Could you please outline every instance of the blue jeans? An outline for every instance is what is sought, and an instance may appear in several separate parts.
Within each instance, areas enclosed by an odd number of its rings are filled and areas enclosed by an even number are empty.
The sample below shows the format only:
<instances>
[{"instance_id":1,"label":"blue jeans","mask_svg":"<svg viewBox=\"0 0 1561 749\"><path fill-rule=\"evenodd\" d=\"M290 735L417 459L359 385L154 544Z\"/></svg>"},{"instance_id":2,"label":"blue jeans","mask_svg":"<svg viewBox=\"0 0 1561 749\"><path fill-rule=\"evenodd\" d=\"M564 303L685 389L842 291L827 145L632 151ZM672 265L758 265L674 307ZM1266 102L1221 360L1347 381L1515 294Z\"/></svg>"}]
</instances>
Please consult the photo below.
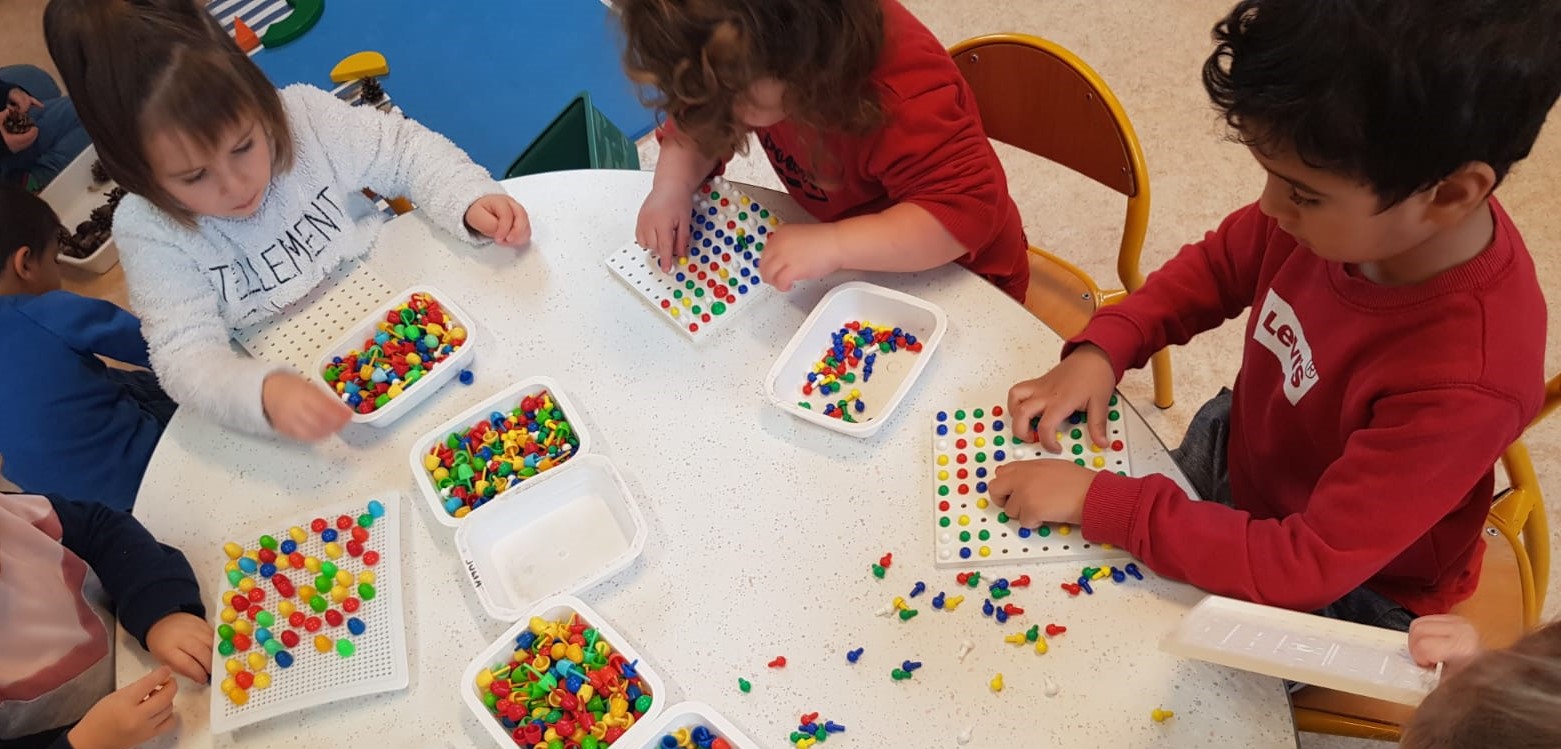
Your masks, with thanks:
<instances>
[{"instance_id":1,"label":"blue jeans","mask_svg":"<svg viewBox=\"0 0 1561 749\"><path fill-rule=\"evenodd\" d=\"M37 138L29 147L18 153L0 154L0 184L23 185L29 176L36 181L40 189L51 181L92 142L78 119L72 100L63 96L59 87L45 71L30 65L0 66L0 80L20 87L44 104L43 108L31 110L29 114L38 128Z\"/></svg>"},{"instance_id":2,"label":"blue jeans","mask_svg":"<svg viewBox=\"0 0 1561 749\"><path fill-rule=\"evenodd\" d=\"M1203 499L1234 507L1230 489L1227 461L1232 392L1226 387L1196 413L1180 446L1171 451L1172 457ZM1321 616L1406 632L1416 615L1396 602L1362 585L1314 613Z\"/></svg>"}]
</instances>

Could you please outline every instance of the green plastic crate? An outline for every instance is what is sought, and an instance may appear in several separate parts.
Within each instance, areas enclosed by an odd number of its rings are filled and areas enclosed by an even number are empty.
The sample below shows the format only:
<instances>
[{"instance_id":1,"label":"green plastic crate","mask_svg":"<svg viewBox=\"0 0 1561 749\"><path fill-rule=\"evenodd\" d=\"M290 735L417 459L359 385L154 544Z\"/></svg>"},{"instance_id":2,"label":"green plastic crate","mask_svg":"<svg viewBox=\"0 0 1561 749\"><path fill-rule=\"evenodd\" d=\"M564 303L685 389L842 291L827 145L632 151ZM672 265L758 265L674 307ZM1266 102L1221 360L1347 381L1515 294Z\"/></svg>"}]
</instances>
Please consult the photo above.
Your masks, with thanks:
<instances>
[{"instance_id":1,"label":"green plastic crate","mask_svg":"<svg viewBox=\"0 0 1561 749\"><path fill-rule=\"evenodd\" d=\"M638 147L604 115L592 105L588 92L581 92L563 110L515 160L504 174L506 179L530 174L577 169L639 169Z\"/></svg>"}]
</instances>

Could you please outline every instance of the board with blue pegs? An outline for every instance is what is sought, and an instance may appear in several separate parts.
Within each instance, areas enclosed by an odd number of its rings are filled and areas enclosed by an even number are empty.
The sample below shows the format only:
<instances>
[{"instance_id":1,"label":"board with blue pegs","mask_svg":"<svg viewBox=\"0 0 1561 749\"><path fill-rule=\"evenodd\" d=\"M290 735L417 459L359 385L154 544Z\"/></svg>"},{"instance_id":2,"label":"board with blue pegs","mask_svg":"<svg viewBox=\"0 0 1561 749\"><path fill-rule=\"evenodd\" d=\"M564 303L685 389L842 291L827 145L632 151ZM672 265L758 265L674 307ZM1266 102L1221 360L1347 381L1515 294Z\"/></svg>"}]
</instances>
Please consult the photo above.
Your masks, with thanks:
<instances>
[{"instance_id":1,"label":"board with blue pegs","mask_svg":"<svg viewBox=\"0 0 1561 749\"><path fill-rule=\"evenodd\" d=\"M700 340L725 326L735 315L773 293L759 276L759 261L769 234L782 224L778 217L722 177L713 177L696 192L691 216L688 255L679 259L670 272L662 272L653 253L633 241L607 258L607 264L617 276L643 297L654 309L692 340Z\"/></svg>"},{"instance_id":2,"label":"board with blue pegs","mask_svg":"<svg viewBox=\"0 0 1561 749\"><path fill-rule=\"evenodd\" d=\"M1024 528L991 501L987 488L998 466L1011 462L1042 458L1071 460L1088 468L1131 475L1124 410L1114 394L1108 409L1108 446L1103 448L1092 445L1082 412L1071 416L1060 428L1057 437L1064 451L1061 455L1050 453L1038 443L1027 443L1013 437L1002 406L941 410L934 416L932 433L933 459L931 467L933 486L935 563L937 567L964 568L1026 561L1105 560L1130 556L1120 548L1087 542L1076 526L1049 523Z\"/></svg>"}]
</instances>

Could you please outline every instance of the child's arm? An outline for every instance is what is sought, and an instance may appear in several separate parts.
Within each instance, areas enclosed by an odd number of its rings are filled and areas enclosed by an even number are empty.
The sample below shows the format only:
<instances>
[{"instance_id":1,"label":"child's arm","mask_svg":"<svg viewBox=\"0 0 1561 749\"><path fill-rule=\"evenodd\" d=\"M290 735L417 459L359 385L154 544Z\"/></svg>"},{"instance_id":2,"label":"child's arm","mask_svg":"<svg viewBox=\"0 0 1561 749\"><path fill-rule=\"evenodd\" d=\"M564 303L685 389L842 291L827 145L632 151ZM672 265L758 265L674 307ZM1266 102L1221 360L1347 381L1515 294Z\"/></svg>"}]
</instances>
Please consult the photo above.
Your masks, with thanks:
<instances>
[{"instance_id":1,"label":"child's arm","mask_svg":"<svg viewBox=\"0 0 1561 749\"><path fill-rule=\"evenodd\" d=\"M84 355L101 354L122 362L146 368L151 368L146 342L142 334L140 320L112 303L63 291L55 291L40 296L19 307L19 311L56 336L70 348Z\"/></svg>"},{"instance_id":2,"label":"child's arm","mask_svg":"<svg viewBox=\"0 0 1561 749\"><path fill-rule=\"evenodd\" d=\"M140 207L134 200L122 204L115 229L133 305L142 315L142 327L152 364L161 385L175 402L229 428L263 436L276 433L302 440L319 440L335 432L351 418L346 405L286 367L239 354L230 343L231 334L216 303L224 292L214 286L195 259L205 255L202 247L185 245L205 241L161 230L124 214Z\"/></svg>"},{"instance_id":3,"label":"child's arm","mask_svg":"<svg viewBox=\"0 0 1561 749\"><path fill-rule=\"evenodd\" d=\"M407 195L442 229L473 242L476 238L466 223L467 210L480 199L490 195L507 196L503 188L456 145L447 138L404 116L386 114L370 107L354 107L327 92L307 85L292 85L281 92L293 122L305 124L308 132L294 135L317 139L343 188L367 187L385 195Z\"/></svg>"},{"instance_id":4,"label":"child's arm","mask_svg":"<svg viewBox=\"0 0 1561 749\"><path fill-rule=\"evenodd\" d=\"M1016 435L1056 451L1061 449L1054 437L1056 426L1078 410L1088 411L1090 435L1096 444L1105 445L1104 410L1114 388L1126 370L1143 366L1152 353L1168 345L1185 343L1197 334L1237 316L1252 303L1265 252L1278 228L1252 204L1228 216L1216 231L1208 233L1202 241L1188 245L1146 280L1146 284L1119 303L1097 310L1084 330L1064 346L1064 361L1041 377L1017 383L1010 391L1009 406Z\"/></svg>"},{"instance_id":5,"label":"child's arm","mask_svg":"<svg viewBox=\"0 0 1561 749\"><path fill-rule=\"evenodd\" d=\"M689 223L694 191L717 165L716 161L703 156L695 145L682 135L670 123L662 130L661 147L655 168L653 187L642 206L637 219L635 240L640 245L655 252L663 270L669 270L674 259L687 253Z\"/></svg>"},{"instance_id":6,"label":"child's arm","mask_svg":"<svg viewBox=\"0 0 1561 749\"><path fill-rule=\"evenodd\" d=\"M1118 382L1126 370L1142 367L1153 353L1168 346L1184 344L1203 331L1214 328L1244 312L1253 302L1265 253L1282 232L1254 203L1227 216L1216 230L1206 234L1202 241L1186 245L1172 258L1148 276L1144 285L1115 304L1100 308L1094 313L1085 329L1064 347L1065 356L1084 343L1091 343L1102 349L1110 360ZM1284 237L1292 247L1294 240Z\"/></svg>"},{"instance_id":7,"label":"child's arm","mask_svg":"<svg viewBox=\"0 0 1561 749\"><path fill-rule=\"evenodd\" d=\"M1520 404L1482 390L1455 385L1387 396L1377 400L1371 425L1350 435L1344 454L1324 471L1301 513L1263 519L1214 502L1192 502L1172 480L1159 474L1137 479L1102 472L1093 476L1082 504L1082 531L1089 541L1120 546L1165 576L1185 581L1214 593L1297 610L1313 610L1329 604L1373 576L1451 512L1485 512L1460 505L1466 492L1490 471L1501 451L1524 427Z\"/></svg>"},{"instance_id":8,"label":"child's arm","mask_svg":"<svg viewBox=\"0 0 1561 749\"><path fill-rule=\"evenodd\" d=\"M179 550L160 544L132 515L95 503L82 503L51 497L50 502L61 525L61 543L88 564L95 572L112 600L120 624L146 648L149 631L171 614L187 614L199 618L205 615L199 588L188 562Z\"/></svg>"}]
</instances>

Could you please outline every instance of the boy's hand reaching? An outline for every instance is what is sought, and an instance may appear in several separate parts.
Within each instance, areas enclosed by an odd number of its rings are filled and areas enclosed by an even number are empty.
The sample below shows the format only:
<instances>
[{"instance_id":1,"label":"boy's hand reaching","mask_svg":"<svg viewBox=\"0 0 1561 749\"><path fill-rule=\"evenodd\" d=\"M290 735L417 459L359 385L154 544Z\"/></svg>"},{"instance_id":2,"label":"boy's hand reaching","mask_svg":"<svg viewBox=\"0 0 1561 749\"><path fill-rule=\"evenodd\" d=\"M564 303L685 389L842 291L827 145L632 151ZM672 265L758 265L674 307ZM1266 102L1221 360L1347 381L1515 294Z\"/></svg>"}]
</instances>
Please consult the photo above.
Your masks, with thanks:
<instances>
[{"instance_id":1,"label":"boy's hand reaching","mask_svg":"<svg viewBox=\"0 0 1561 749\"><path fill-rule=\"evenodd\" d=\"M263 384L262 401L265 414L276 432L300 441L317 442L337 432L351 420L352 410L340 400L296 373L279 371L268 375Z\"/></svg>"},{"instance_id":2,"label":"boy's hand reaching","mask_svg":"<svg viewBox=\"0 0 1561 749\"><path fill-rule=\"evenodd\" d=\"M689 227L693 201L692 192L659 187L653 189L642 205L636 222L635 240L639 245L654 252L663 271L669 271L676 258L686 255L690 231Z\"/></svg>"},{"instance_id":3,"label":"boy's hand reaching","mask_svg":"<svg viewBox=\"0 0 1561 749\"><path fill-rule=\"evenodd\" d=\"M988 488L992 502L1025 527L1033 527L1043 522L1080 524L1086 494L1096 474L1091 470L1066 460L1041 459L1009 463L998 467Z\"/></svg>"},{"instance_id":4,"label":"boy's hand reaching","mask_svg":"<svg viewBox=\"0 0 1561 749\"><path fill-rule=\"evenodd\" d=\"M156 622L147 633L146 638L148 649L157 659L177 673L199 684L208 683L210 673L212 645L214 633L210 625L204 620L189 613L177 612L166 616Z\"/></svg>"},{"instance_id":5,"label":"boy's hand reaching","mask_svg":"<svg viewBox=\"0 0 1561 749\"><path fill-rule=\"evenodd\" d=\"M121 689L101 698L66 735L73 749L129 749L170 730L174 725L173 700L178 688L168 667L163 666Z\"/></svg>"},{"instance_id":6,"label":"boy's hand reaching","mask_svg":"<svg viewBox=\"0 0 1561 749\"><path fill-rule=\"evenodd\" d=\"M1472 623L1462 617L1451 615L1430 615L1417 618L1411 623L1408 642L1409 651L1417 664L1428 668L1440 663L1454 668L1466 662L1481 651L1479 634Z\"/></svg>"},{"instance_id":7,"label":"boy's hand reaching","mask_svg":"<svg viewBox=\"0 0 1561 749\"><path fill-rule=\"evenodd\" d=\"M1106 414L1115 385L1115 376L1111 363L1103 350L1091 344L1084 344L1076 349L1060 363L1042 377L1021 382L1011 388L1007 402L1015 436L1027 441L1039 441L1049 452L1060 453L1062 448L1056 437L1058 426L1076 411L1086 411L1089 435L1096 446L1105 447L1109 444L1106 429Z\"/></svg>"},{"instance_id":8,"label":"boy's hand reaching","mask_svg":"<svg viewBox=\"0 0 1561 749\"><path fill-rule=\"evenodd\" d=\"M531 227L528 213L522 205L507 194L490 194L477 199L467 210L464 217L465 223L476 233L492 239L499 244L512 247L521 247L531 242Z\"/></svg>"},{"instance_id":9,"label":"boy's hand reaching","mask_svg":"<svg viewBox=\"0 0 1561 749\"><path fill-rule=\"evenodd\" d=\"M788 224L770 233L758 269L763 280L783 292L789 292L796 282L822 278L842 268L844 264L843 249L840 244L838 228L832 224Z\"/></svg>"}]
</instances>

